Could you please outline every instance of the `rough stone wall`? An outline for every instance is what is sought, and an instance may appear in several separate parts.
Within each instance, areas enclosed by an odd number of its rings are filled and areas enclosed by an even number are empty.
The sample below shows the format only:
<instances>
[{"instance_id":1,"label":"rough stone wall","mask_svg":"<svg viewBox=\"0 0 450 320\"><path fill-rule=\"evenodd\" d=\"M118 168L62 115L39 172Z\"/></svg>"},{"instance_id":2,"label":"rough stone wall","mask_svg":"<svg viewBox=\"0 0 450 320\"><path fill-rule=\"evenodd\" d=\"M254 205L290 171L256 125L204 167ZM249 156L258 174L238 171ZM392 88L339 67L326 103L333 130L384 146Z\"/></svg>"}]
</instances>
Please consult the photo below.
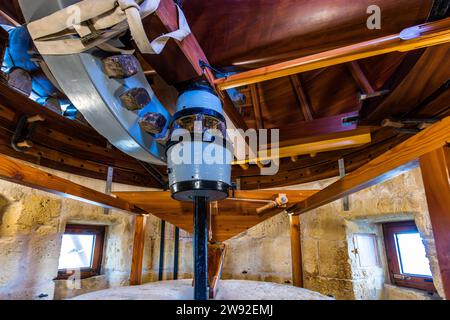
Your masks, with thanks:
<instances>
[{"instance_id":1,"label":"rough stone wall","mask_svg":"<svg viewBox=\"0 0 450 320\"><path fill-rule=\"evenodd\" d=\"M134 227L134 218L130 214L113 210L108 215L104 214L103 208L64 198L15 184L0 180L0 299L63 299L79 294L114 286L124 285L128 284L131 261ZM67 223L94 224L107 226L102 275L97 277L89 278L81 281L81 286L75 285L69 281L53 281L57 274L58 263L62 237ZM105 182L63 173L52 170L41 168L46 171L99 191L105 191ZM138 188L114 184L112 189L119 190L139 189Z\"/></svg>"},{"instance_id":2,"label":"rough stone wall","mask_svg":"<svg viewBox=\"0 0 450 320\"><path fill-rule=\"evenodd\" d=\"M396 295L386 293L385 283L390 283L387 274L381 223L414 219L422 236L430 262L435 285L442 297L441 279L436 258L434 243L421 176L420 169L415 169L389 181L354 194L350 198L350 211L343 211L341 200L335 202L302 215L301 220L303 267L305 288L341 299L386 299ZM245 233L228 241L228 251L223 272L225 278L265 280L280 282L287 282L291 280L289 224L287 215L281 214L251 229ZM359 233L370 233L376 236L381 266L362 269L358 264L358 258L354 251L353 236ZM293 186L284 189L321 189L336 180L331 179L298 186ZM409 297L418 297L410 293ZM401 292L408 292L406 288Z\"/></svg>"}]
</instances>

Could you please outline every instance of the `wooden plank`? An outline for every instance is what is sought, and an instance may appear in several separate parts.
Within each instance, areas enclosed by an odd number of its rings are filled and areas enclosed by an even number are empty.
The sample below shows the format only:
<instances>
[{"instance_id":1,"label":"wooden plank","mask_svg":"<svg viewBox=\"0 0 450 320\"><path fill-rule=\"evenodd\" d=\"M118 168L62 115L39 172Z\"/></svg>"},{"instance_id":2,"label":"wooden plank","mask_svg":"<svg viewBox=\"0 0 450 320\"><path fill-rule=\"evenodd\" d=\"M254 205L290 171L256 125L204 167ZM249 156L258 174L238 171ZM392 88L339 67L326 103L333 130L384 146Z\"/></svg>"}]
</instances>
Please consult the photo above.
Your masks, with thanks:
<instances>
[{"instance_id":1,"label":"wooden plank","mask_svg":"<svg viewBox=\"0 0 450 320\"><path fill-rule=\"evenodd\" d=\"M421 35L411 40L402 40L399 33L393 35L375 39L336 49L268 66L241 73L225 78L215 80L216 87L220 90L225 90L264 81L322 68L384 54L398 51L404 52L445 43L450 41L450 17L439 21L423 24L418 26L421 31Z\"/></svg>"},{"instance_id":2,"label":"wooden plank","mask_svg":"<svg viewBox=\"0 0 450 320\"><path fill-rule=\"evenodd\" d=\"M135 220L134 239L133 246L132 261L130 277L130 285L138 285L142 284L142 271L144 254L145 234L145 230L147 217L143 215L136 215Z\"/></svg>"},{"instance_id":3,"label":"wooden plank","mask_svg":"<svg viewBox=\"0 0 450 320\"><path fill-rule=\"evenodd\" d=\"M299 75L291 75L290 78L292 86L295 92L300 105L301 110L304 117L306 121L312 121L314 118L312 114L311 107L308 98L300 80Z\"/></svg>"},{"instance_id":4,"label":"wooden plank","mask_svg":"<svg viewBox=\"0 0 450 320\"><path fill-rule=\"evenodd\" d=\"M0 178L8 181L65 197L95 205L110 209L116 209L143 214L142 210L122 199L113 197L70 181L56 176L13 159L5 156L0 155Z\"/></svg>"},{"instance_id":5,"label":"wooden plank","mask_svg":"<svg viewBox=\"0 0 450 320\"><path fill-rule=\"evenodd\" d=\"M262 116L260 101L258 91L257 84L253 84L249 86L250 88L251 95L252 99L252 103L256 125L256 129L264 129L264 126Z\"/></svg>"},{"instance_id":6,"label":"wooden plank","mask_svg":"<svg viewBox=\"0 0 450 320\"><path fill-rule=\"evenodd\" d=\"M292 281L294 286L299 287L303 287L302 257L301 244L301 240L300 217L297 215L289 215L290 223L290 231L291 251L292 273Z\"/></svg>"},{"instance_id":7,"label":"wooden plank","mask_svg":"<svg viewBox=\"0 0 450 320\"><path fill-rule=\"evenodd\" d=\"M322 206L346 196L385 181L405 172L417 166L417 160L422 156L432 151L445 145L450 141L450 117L447 117L405 141L361 167L307 199L289 208L288 211L298 215Z\"/></svg>"},{"instance_id":8,"label":"wooden plank","mask_svg":"<svg viewBox=\"0 0 450 320\"><path fill-rule=\"evenodd\" d=\"M446 299L450 300L450 206L450 147L441 147L420 157L420 164L425 190L428 205L428 209L433 231L438 262L442 280L442 283Z\"/></svg>"}]
</instances>

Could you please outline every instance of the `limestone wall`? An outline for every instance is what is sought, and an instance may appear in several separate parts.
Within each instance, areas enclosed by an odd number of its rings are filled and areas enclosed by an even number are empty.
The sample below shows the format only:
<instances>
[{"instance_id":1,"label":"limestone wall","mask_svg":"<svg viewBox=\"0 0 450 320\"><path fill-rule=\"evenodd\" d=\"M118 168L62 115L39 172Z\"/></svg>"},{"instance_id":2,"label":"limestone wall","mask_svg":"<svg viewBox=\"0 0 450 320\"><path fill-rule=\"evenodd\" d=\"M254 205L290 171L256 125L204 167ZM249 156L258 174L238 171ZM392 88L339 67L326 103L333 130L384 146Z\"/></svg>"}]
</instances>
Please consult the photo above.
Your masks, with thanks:
<instances>
[{"instance_id":1,"label":"limestone wall","mask_svg":"<svg viewBox=\"0 0 450 320\"><path fill-rule=\"evenodd\" d=\"M354 194L350 198L350 211L343 212L341 200L302 215L301 221L304 282L306 288L341 299L387 299L400 296L388 292L384 284L390 282L386 272L386 260L382 232L380 223L414 219L423 238L431 265L435 285L442 296L441 279L436 259L434 243L421 176L420 169L415 169L384 183ZM224 278L269 280L279 282L289 282L291 278L289 224L287 215L279 215L251 229L246 233L227 241L228 249L224 270ZM376 235L380 266L360 267L354 245L353 236L360 233L367 233ZM335 179L290 187L285 189L320 189L336 180ZM406 294L411 298L420 296L414 294ZM403 294L409 290L402 289Z\"/></svg>"},{"instance_id":2,"label":"limestone wall","mask_svg":"<svg viewBox=\"0 0 450 320\"><path fill-rule=\"evenodd\" d=\"M68 199L0 180L0 299L60 299L70 297L78 294L109 287L128 284L131 260L134 226L134 219L132 215L114 210L109 214L105 216L103 208ZM68 281L52 281L57 275L58 262L63 232L67 223L96 224L107 226L102 275L97 277L81 280L81 286L74 285ZM99 191L105 192L105 182L86 178L41 168L54 174ZM112 189L125 191L138 188L114 184Z\"/></svg>"}]
</instances>

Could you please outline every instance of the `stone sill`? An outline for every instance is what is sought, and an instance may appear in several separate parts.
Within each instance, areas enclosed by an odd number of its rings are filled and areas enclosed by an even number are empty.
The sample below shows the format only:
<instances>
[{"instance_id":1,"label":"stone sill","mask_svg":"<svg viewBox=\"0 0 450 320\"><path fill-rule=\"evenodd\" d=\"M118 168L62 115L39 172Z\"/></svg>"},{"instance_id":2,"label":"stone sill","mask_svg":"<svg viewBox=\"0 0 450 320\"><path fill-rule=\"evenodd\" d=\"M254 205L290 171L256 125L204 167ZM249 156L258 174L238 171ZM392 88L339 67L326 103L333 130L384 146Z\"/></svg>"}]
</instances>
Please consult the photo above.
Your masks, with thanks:
<instances>
[{"instance_id":1,"label":"stone sill","mask_svg":"<svg viewBox=\"0 0 450 320\"><path fill-rule=\"evenodd\" d=\"M383 299L388 300L442 300L437 293L430 295L428 292L421 290L410 288L397 286L390 284L384 284L383 293Z\"/></svg>"}]
</instances>

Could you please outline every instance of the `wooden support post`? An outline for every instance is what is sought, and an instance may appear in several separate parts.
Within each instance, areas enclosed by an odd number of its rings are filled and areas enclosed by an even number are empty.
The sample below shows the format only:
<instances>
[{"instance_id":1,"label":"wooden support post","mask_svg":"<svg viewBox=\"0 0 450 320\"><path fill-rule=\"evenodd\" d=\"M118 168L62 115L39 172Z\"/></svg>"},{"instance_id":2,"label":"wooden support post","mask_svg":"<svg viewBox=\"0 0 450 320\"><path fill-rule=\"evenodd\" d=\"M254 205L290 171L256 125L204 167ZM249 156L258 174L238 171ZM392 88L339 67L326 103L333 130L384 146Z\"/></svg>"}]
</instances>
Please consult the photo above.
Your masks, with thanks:
<instances>
[{"instance_id":1,"label":"wooden support post","mask_svg":"<svg viewBox=\"0 0 450 320\"><path fill-rule=\"evenodd\" d=\"M292 268L292 281L294 286L299 287L303 287L302 261L301 245L300 224L300 215L289 215L290 223L291 252Z\"/></svg>"},{"instance_id":2,"label":"wooden support post","mask_svg":"<svg viewBox=\"0 0 450 320\"><path fill-rule=\"evenodd\" d=\"M420 157L420 164L428 206L429 213L434 235L437 258L442 279L442 283L446 299L450 301L450 147L444 146Z\"/></svg>"},{"instance_id":3,"label":"wooden support post","mask_svg":"<svg viewBox=\"0 0 450 320\"><path fill-rule=\"evenodd\" d=\"M133 248L132 261L130 279L130 285L138 285L142 284L142 273L144 250L145 231L146 221L146 216L142 215L136 215L135 222L135 228Z\"/></svg>"}]
</instances>

